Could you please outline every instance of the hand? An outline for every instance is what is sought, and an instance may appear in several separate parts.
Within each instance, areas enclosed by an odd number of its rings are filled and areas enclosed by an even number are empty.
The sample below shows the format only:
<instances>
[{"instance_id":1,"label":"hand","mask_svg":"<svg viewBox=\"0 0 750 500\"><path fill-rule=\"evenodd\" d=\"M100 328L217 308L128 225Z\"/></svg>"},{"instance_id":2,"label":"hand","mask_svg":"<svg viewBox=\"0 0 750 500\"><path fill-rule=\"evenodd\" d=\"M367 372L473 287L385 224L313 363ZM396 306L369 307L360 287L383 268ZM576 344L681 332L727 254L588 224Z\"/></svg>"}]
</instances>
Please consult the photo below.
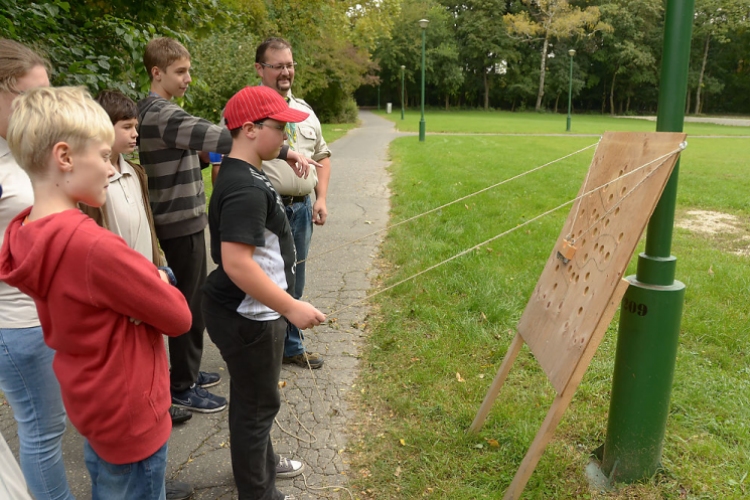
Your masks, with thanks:
<instances>
[{"instance_id":1,"label":"hand","mask_svg":"<svg viewBox=\"0 0 750 500\"><path fill-rule=\"evenodd\" d=\"M321 164L290 149L287 153L286 161L292 168L297 176L307 178L309 174L309 170L311 165L315 167L320 167Z\"/></svg>"},{"instance_id":2,"label":"hand","mask_svg":"<svg viewBox=\"0 0 750 500\"><path fill-rule=\"evenodd\" d=\"M167 284L171 284L167 275L164 270L159 269L158 271L161 279Z\"/></svg>"},{"instance_id":3,"label":"hand","mask_svg":"<svg viewBox=\"0 0 750 500\"><path fill-rule=\"evenodd\" d=\"M323 313L307 302L296 300L290 311L284 315L292 324L303 330L318 325L327 319Z\"/></svg>"},{"instance_id":4,"label":"hand","mask_svg":"<svg viewBox=\"0 0 750 500\"><path fill-rule=\"evenodd\" d=\"M313 206L313 210L312 215L314 224L322 226L326 223L328 213L327 210L325 199L316 199L316 200Z\"/></svg>"}]
</instances>

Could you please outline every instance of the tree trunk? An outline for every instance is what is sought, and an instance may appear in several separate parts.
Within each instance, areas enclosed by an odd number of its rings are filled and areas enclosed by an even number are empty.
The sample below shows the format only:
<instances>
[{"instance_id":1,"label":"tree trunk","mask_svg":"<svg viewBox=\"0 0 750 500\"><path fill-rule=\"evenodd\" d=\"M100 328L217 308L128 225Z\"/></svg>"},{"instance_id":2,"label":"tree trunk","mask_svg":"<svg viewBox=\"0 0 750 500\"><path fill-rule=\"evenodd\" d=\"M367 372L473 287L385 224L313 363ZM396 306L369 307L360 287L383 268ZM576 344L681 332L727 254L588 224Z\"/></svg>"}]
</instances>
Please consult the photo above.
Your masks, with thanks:
<instances>
[{"instance_id":1,"label":"tree trunk","mask_svg":"<svg viewBox=\"0 0 750 500\"><path fill-rule=\"evenodd\" d=\"M710 32L706 37L702 62L696 93L695 112L696 115L701 112L701 93L707 60L709 50L710 36Z\"/></svg>"},{"instance_id":2,"label":"tree trunk","mask_svg":"<svg viewBox=\"0 0 750 500\"><path fill-rule=\"evenodd\" d=\"M558 92L558 93L556 97L554 108L554 113L557 113L558 111L558 106L561 93Z\"/></svg>"},{"instance_id":3,"label":"tree trunk","mask_svg":"<svg viewBox=\"0 0 750 500\"><path fill-rule=\"evenodd\" d=\"M602 116L605 112L606 110L606 95L604 89L603 91L601 103L601 112Z\"/></svg>"},{"instance_id":4,"label":"tree trunk","mask_svg":"<svg viewBox=\"0 0 750 500\"><path fill-rule=\"evenodd\" d=\"M688 90L686 97L686 102L685 115L687 115L690 113L691 105L691 94Z\"/></svg>"},{"instance_id":5,"label":"tree trunk","mask_svg":"<svg viewBox=\"0 0 750 500\"><path fill-rule=\"evenodd\" d=\"M484 110L488 112L489 102L489 83L486 68L483 74L484 92Z\"/></svg>"},{"instance_id":6,"label":"tree trunk","mask_svg":"<svg viewBox=\"0 0 750 500\"><path fill-rule=\"evenodd\" d=\"M629 114L630 110L631 98L631 96L629 96L627 97L626 106L626 114Z\"/></svg>"},{"instance_id":7,"label":"tree trunk","mask_svg":"<svg viewBox=\"0 0 750 500\"><path fill-rule=\"evenodd\" d=\"M610 115L613 116L615 115L614 93L617 72L617 68L613 76L613 78L610 89L609 102L610 100Z\"/></svg>"},{"instance_id":8,"label":"tree trunk","mask_svg":"<svg viewBox=\"0 0 750 500\"><path fill-rule=\"evenodd\" d=\"M449 96L446 92L445 101L445 110L448 111L449 109Z\"/></svg>"},{"instance_id":9,"label":"tree trunk","mask_svg":"<svg viewBox=\"0 0 750 500\"><path fill-rule=\"evenodd\" d=\"M546 61L548 45L548 36L549 36L546 32L541 53L540 75L539 82L539 86L536 104L535 109L537 112L541 110L541 106L544 93L545 74L546 66Z\"/></svg>"}]
</instances>

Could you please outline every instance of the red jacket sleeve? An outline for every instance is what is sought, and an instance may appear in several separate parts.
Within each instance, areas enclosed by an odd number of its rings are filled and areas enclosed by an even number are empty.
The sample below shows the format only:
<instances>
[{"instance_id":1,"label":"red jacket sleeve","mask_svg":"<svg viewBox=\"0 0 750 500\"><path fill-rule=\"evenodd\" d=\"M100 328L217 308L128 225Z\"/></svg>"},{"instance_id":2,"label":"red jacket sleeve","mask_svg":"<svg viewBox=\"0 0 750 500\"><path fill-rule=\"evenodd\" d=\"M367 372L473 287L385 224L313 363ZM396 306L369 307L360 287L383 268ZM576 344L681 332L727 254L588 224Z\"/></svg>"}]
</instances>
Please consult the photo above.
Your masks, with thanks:
<instances>
[{"instance_id":1,"label":"red jacket sleeve","mask_svg":"<svg viewBox=\"0 0 750 500\"><path fill-rule=\"evenodd\" d=\"M166 335L177 336L189 331L192 321L192 316L185 298L177 288L162 281L155 265L139 253L129 248L123 240L114 234L104 233L91 248L85 263L85 281L86 291L92 303L99 307L108 308L126 316L134 318L150 325Z\"/></svg>"}]
</instances>

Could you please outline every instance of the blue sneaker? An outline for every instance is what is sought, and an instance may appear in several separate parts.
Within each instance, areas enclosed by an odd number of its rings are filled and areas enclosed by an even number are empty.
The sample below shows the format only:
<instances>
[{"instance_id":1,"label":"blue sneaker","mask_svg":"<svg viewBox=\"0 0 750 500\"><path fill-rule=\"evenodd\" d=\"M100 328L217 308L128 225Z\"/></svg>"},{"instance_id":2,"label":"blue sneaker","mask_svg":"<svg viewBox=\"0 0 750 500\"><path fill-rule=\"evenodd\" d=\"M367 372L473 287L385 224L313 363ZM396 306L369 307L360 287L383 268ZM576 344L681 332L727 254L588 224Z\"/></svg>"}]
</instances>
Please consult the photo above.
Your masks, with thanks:
<instances>
[{"instance_id":1,"label":"blue sneaker","mask_svg":"<svg viewBox=\"0 0 750 500\"><path fill-rule=\"evenodd\" d=\"M194 384L188 390L180 392L172 392L172 404L178 407L201 413L214 413L224 410L227 406L227 399L210 393L206 390Z\"/></svg>"},{"instance_id":2,"label":"blue sneaker","mask_svg":"<svg viewBox=\"0 0 750 500\"><path fill-rule=\"evenodd\" d=\"M198 378L196 382L196 385L205 389L215 386L219 384L221 380L221 376L217 373L211 372L206 372L200 371Z\"/></svg>"}]
</instances>

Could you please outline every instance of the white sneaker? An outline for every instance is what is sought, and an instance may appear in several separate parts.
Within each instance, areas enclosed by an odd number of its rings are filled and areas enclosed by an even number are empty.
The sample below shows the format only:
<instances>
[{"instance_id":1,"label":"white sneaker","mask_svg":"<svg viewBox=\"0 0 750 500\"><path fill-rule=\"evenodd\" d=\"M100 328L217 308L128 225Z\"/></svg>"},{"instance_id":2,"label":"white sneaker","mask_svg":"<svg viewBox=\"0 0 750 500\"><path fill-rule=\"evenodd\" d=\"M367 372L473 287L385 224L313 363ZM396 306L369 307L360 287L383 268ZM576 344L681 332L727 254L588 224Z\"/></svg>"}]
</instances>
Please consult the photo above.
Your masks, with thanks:
<instances>
[{"instance_id":1,"label":"white sneaker","mask_svg":"<svg viewBox=\"0 0 750 500\"><path fill-rule=\"evenodd\" d=\"M302 474L305 468L305 463L298 461L289 459L281 456L276 466L276 478L292 478ZM292 496L290 500L295 500Z\"/></svg>"}]
</instances>

